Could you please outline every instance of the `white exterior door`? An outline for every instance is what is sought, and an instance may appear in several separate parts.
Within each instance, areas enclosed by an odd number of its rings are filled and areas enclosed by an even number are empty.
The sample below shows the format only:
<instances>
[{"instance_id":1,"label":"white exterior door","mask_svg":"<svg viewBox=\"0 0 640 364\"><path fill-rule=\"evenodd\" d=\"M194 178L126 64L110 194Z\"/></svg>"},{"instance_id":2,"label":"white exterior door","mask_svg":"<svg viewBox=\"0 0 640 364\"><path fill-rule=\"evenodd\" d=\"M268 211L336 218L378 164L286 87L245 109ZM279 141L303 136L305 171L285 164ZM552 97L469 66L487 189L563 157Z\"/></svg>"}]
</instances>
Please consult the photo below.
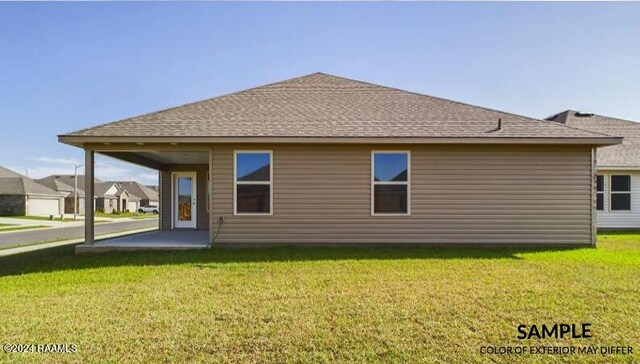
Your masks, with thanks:
<instances>
[{"instance_id":1,"label":"white exterior door","mask_svg":"<svg viewBox=\"0 0 640 364\"><path fill-rule=\"evenodd\" d=\"M197 207L196 202L196 172L175 172L173 176L173 224L174 228L196 228Z\"/></svg>"}]
</instances>

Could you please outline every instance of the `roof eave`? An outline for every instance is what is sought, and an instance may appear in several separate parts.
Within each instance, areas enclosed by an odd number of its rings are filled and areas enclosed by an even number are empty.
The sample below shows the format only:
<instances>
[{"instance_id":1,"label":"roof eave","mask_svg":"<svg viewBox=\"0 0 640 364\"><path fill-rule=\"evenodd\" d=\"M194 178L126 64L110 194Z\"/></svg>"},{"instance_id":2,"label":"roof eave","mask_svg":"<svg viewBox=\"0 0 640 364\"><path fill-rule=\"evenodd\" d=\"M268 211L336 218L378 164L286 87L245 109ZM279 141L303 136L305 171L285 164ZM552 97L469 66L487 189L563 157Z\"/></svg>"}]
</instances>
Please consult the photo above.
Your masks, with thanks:
<instances>
[{"instance_id":1,"label":"roof eave","mask_svg":"<svg viewBox=\"0 0 640 364\"><path fill-rule=\"evenodd\" d=\"M562 144L604 146L622 144L622 137L583 137L577 138L545 137L264 137L260 136L252 137L204 137L182 136L168 137L142 136L91 136L59 135L58 140L62 143L82 148L88 147L97 150L101 149L108 150L115 148L109 148L115 144L131 144L138 145L141 150L147 149L144 145L174 144L172 145L185 144L189 145L200 144L227 143L256 143L260 144L269 143L295 143L302 144L306 143L323 144Z\"/></svg>"},{"instance_id":2,"label":"roof eave","mask_svg":"<svg viewBox=\"0 0 640 364\"><path fill-rule=\"evenodd\" d=\"M601 171L608 170L626 170L624 171L631 170L640 170L640 166L630 166L610 165L597 165L596 168L598 170L603 170Z\"/></svg>"}]
</instances>

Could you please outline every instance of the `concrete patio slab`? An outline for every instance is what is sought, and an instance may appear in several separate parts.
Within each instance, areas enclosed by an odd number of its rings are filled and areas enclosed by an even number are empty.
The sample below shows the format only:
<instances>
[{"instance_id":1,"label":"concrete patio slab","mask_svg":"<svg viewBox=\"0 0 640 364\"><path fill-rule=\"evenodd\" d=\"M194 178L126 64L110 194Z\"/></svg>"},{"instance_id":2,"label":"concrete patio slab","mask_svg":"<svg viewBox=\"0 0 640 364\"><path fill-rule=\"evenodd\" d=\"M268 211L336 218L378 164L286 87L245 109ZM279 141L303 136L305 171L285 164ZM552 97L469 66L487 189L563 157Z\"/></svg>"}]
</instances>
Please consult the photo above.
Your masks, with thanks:
<instances>
[{"instance_id":1,"label":"concrete patio slab","mask_svg":"<svg viewBox=\"0 0 640 364\"><path fill-rule=\"evenodd\" d=\"M91 245L76 245L76 253L93 253L113 251L154 250L194 250L207 248L209 235L208 231L183 230L173 230L169 231L155 231L126 236L98 241Z\"/></svg>"},{"instance_id":2,"label":"concrete patio slab","mask_svg":"<svg viewBox=\"0 0 640 364\"><path fill-rule=\"evenodd\" d=\"M84 243L84 238L75 238L73 239L62 240L46 243L38 243L4 249L0 248L0 257L12 255L34 251L38 250L42 250L65 245ZM147 228L135 230L130 230L100 235L95 239L106 239L118 237L125 235L134 234L158 230L154 227L152 228Z\"/></svg>"}]
</instances>

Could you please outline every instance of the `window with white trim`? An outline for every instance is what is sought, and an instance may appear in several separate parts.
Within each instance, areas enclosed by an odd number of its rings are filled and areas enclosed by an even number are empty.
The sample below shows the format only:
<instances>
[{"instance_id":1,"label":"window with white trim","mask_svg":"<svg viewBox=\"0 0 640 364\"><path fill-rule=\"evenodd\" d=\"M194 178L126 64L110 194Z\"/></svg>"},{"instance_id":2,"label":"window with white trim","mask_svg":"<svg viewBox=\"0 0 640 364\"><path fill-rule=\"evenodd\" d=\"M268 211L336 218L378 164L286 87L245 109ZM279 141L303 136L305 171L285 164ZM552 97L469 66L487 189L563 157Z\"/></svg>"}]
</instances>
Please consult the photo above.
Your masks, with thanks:
<instances>
[{"instance_id":1,"label":"window with white trim","mask_svg":"<svg viewBox=\"0 0 640 364\"><path fill-rule=\"evenodd\" d=\"M605 180L604 175L597 175L596 178L596 205L597 211L604 211L604 194L605 188L604 184Z\"/></svg>"},{"instance_id":2,"label":"window with white trim","mask_svg":"<svg viewBox=\"0 0 640 364\"><path fill-rule=\"evenodd\" d=\"M243 214L256 215L254 214L267 215L272 214L272 208L273 204L272 197L273 186L272 181L272 151L236 151L234 154L234 213L238 215Z\"/></svg>"},{"instance_id":3,"label":"window with white trim","mask_svg":"<svg viewBox=\"0 0 640 364\"><path fill-rule=\"evenodd\" d=\"M610 207L611 211L631 211L631 175L610 175Z\"/></svg>"},{"instance_id":4,"label":"window with white trim","mask_svg":"<svg viewBox=\"0 0 640 364\"><path fill-rule=\"evenodd\" d=\"M371 194L372 202L372 215L406 215L410 214L410 153L407 151L372 151L372 190Z\"/></svg>"}]
</instances>

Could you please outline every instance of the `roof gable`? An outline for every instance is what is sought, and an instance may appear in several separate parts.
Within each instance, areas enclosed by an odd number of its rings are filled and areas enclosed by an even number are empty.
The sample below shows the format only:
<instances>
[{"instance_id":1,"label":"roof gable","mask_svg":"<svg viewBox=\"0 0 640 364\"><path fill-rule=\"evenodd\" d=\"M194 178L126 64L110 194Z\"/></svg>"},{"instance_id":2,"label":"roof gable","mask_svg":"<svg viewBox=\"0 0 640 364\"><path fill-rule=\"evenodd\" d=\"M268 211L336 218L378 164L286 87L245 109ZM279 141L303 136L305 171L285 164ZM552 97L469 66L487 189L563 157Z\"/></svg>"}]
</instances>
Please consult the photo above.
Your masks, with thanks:
<instances>
[{"instance_id":1,"label":"roof gable","mask_svg":"<svg viewBox=\"0 0 640 364\"><path fill-rule=\"evenodd\" d=\"M604 135L575 129L526 117L397 89L320 73L309 75L147 114L70 133L62 137L269 137L368 138L417 138L600 138ZM496 129L498 120L502 120L502 130Z\"/></svg>"}]
</instances>

